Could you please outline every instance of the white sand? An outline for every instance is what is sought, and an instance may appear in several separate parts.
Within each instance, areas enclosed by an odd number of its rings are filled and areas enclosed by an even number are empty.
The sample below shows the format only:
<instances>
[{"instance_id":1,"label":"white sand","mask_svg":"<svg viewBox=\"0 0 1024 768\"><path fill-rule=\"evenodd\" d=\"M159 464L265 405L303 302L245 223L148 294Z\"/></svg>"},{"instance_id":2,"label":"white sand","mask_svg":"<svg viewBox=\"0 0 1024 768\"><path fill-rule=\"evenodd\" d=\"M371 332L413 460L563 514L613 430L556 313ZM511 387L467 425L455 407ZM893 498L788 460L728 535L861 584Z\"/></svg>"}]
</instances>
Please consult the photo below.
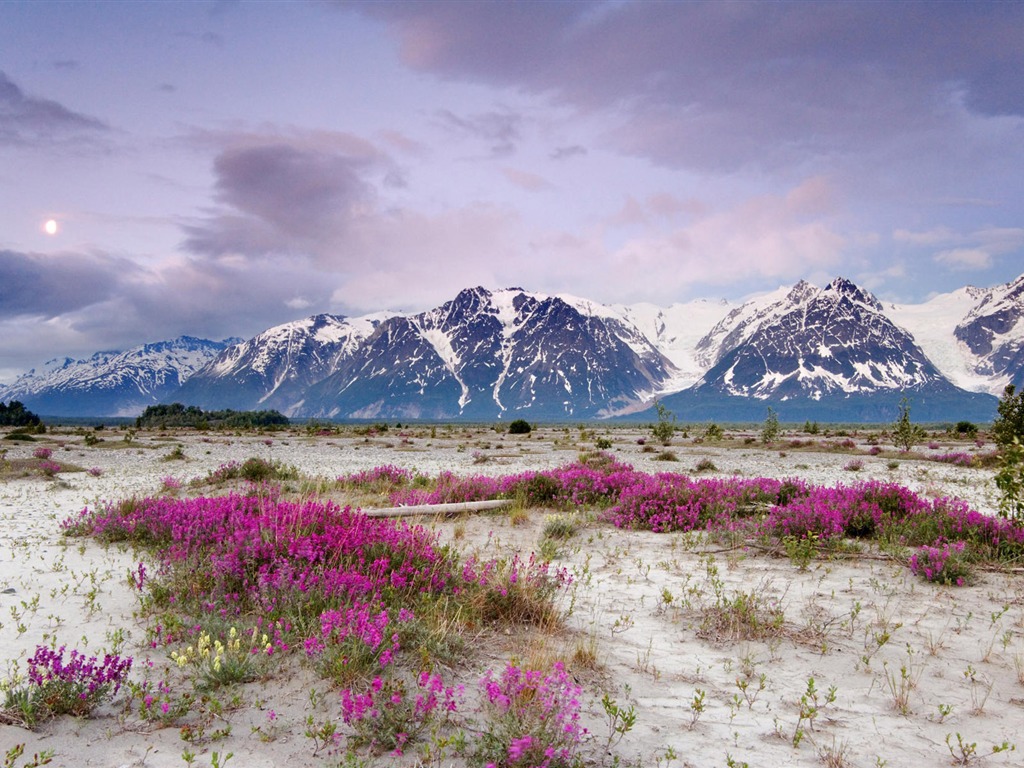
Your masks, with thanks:
<instances>
[{"instance_id":1,"label":"white sand","mask_svg":"<svg viewBox=\"0 0 1024 768\"><path fill-rule=\"evenodd\" d=\"M586 720L592 734L584 751L592 764L613 764L602 752L609 735L599 703L603 694L636 707L637 724L613 750L627 765L791 766L933 766L953 763L946 738L977 744L975 760L1006 740L1024 749L1024 574L983 573L975 585L955 590L922 583L904 567L886 559L820 561L801 572L789 560L712 545L711 562L696 537L626 532L595 523L576 535L557 562L575 573L575 589L565 599L567 631L547 636L491 638L461 674L470 687L486 667L499 667L512 649L522 658L569 657L578 646L595 651L597 667L575 669L586 690ZM296 465L306 474L328 477L390 463L432 475L441 472L501 474L566 465L594 439L580 440L579 430L543 430L526 439L486 431L438 428L436 438L420 428L370 439L352 435L312 439L300 434L251 437L142 435L126 447L119 432L106 430L103 443L86 448L80 436L55 434L31 444L0 442L9 461L29 457L40 444L54 448L53 461L102 469L98 478L83 472L61 473L55 481L34 474L0 481L0 591L0 632L0 659L8 670L21 669L37 644L51 641L97 654L110 650L119 630L130 635L123 652L136 658L133 679L142 679L148 660L155 680L168 663L165 652L144 647L144 623L134 617L137 596L127 587L127 572L138 563L131 553L59 536L58 521L100 500L158 493L166 476L185 481L254 455ZM181 766L186 748L198 754L195 765L211 765L213 752L234 754L230 766L338 765L343 755L313 755L313 741L304 735L306 718L341 720L336 695L307 669L290 665L288 674L241 690L244 707L223 713L207 730L232 729L225 739L190 746L175 728L159 728L123 711L123 696L88 719L61 718L41 724L36 732L0 724L0 756L13 744L26 743L26 752L54 750L54 766ZM656 462L635 443L641 432L611 431L615 457L645 471L691 471L700 459L710 458L724 475L798 477L820 484L851 483L872 477L900 482L921 493L961 496L982 512L993 513L996 496L991 472L922 461L903 461L891 471L888 458L864 456L861 472L843 471L850 454L751 447L690 445L677 446L680 463ZM716 579L720 596L732 599L739 591L773 599L785 614L784 633L771 641L721 639L700 630L713 611ZM494 514L438 523L441 535L490 552L537 549L545 512L534 511L522 526ZM812 676L818 692L818 712L794 747L802 699ZM375 765L463 765L457 758L420 763L413 747L404 758L380 757ZM1024 765L1020 751L985 757L989 765ZM166 459L181 444L186 460ZM703 712L691 707L703 691Z\"/></svg>"}]
</instances>

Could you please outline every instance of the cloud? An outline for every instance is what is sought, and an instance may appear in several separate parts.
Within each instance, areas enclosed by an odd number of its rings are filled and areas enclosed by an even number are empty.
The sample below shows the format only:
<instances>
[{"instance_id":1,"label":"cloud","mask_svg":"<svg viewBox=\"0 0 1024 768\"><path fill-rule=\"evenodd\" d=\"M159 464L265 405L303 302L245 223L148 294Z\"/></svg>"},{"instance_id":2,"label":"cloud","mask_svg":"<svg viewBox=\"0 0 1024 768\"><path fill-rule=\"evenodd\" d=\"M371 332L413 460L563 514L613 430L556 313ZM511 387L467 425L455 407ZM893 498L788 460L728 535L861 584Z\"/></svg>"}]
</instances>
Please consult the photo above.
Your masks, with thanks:
<instances>
[{"instance_id":1,"label":"cloud","mask_svg":"<svg viewBox=\"0 0 1024 768\"><path fill-rule=\"evenodd\" d=\"M992 258L990 253L984 250L975 248L959 248L940 252L935 255L935 260L939 263L949 266L955 269L967 270L988 269L992 264Z\"/></svg>"},{"instance_id":2,"label":"cloud","mask_svg":"<svg viewBox=\"0 0 1024 768\"><path fill-rule=\"evenodd\" d=\"M933 262L958 270L980 270L992 267L997 257L1018 253L1024 248L1024 228L1012 227L988 227L965 233L957 231L947 226L940 226L927 230L918 232L901 229L893 231L893 242L929 250L939 248L932 256Z\"/></svg>"},{"instance_id":3,"label":"cloud","mask_svg":"<svg viewBox=\"0 0 1024 768\"><path fill-rule=\"evenodd\" d=\"M107 126L97 119L72 111L55 101L29 96L0 70L0 145L19 145L42 141L49 141L70 136L88 135L107 130Z\"/></svg>"},{"instance_id":4,"label":"cloud","mask_svg":"<svg viewBox=\"0 0 1024 768\"><path fill-rule=\"evenodd\" d=\"M951 243L959 240L960 236L948 227L940 226L929 230L916 232L904 229L898 229L893 232L893 240L898 243L904 243L912 245L931 246Z\"/></svg>"},{"instance_id":5,"label":"cloud","mask_svg":"<svg viewBox=\"0 0 1024 768\"><path fill-rule=\"evenodd\" d=\"M826 201L834 199L823 180L814 177L781 194L758 195L731 206L715 208L698 201L680 200L668 195L643 199L627 198L623 208L601 226L585 232L550 232L532 239L528 256L519 262L521 273L531 275L536 290L560 291L568 284L573 292L607 302L650 301L670 303L687 294L706 291L710 287L746 285L762 289L765 281L783 284L802 278L817 280L833 278L838 267L848 268L847 239L828 221L833 209L820 210L825 203L809 202L819 196ZM642 224L641 232L616 244L610 227L632 227Z\"/></svg>"},{"instance_id":6,"label":"cloud","mask_svg":"<svg viewBox=\"0 0 1024 768\"><path fill-rule=\"evenodd\" d=\"M185 248L194 253L215 256L235 254L259 256L275 253L296 253L325 258L362 210L372 203L373 192L362 176L368 165L366 158L278 142L223 150L214 160L215 196L220 208L204 221L186 226Z\"/></svg>"},{"instance_id":7,"label":"cloud","mask_svg":"<svg viewBox=\"0 0 1024 768\"><path fill-rule=\"evenodd\" d=\"M521 137L520 132L521 116L507 111L493 111L465 116L459 116L449 110L442 110L437 113L443 124L464 135L478 139L488 145L490 153L497 157L506 157L515 153L517 143Z\"/></svg>"},{"instance_id":8,"label":"cloud","mask_svg":"<svg viewBox=\"0 0 1024 768\"><path fill-rule=\"evenodd\" d=\"M555 148L550 155L551 159L556 160L563 160L579 156L585 156L589 153L586 148L580 145L569 145Z\"/></svg>"},{"instance_id":9,"label":"cloud","mask_svg":"<svg viewBox=\"0 0 1024 768\"><path fill-rule=\"evenodd\" d=\"M137 270L126 260L97 255L68 253L51 255L21 253L3 249L0 253L0 319L23 317L51 318L70 311L76 311L108 300L118 292Z\"/></svg>"},{"instance_id":10,"label":"cloud","mask_svg":"<svg viewBox=\"0 0 1024 768\"><path fill-rule=\"evenodd\" d=\"M553 185L541 175L529 172L511 168L503 168L502 173L509 182L515 186L530 192L541 191L554 188Z\"/></svg>"},{"instance_id":11,"label":"cloud","mask_svg":"<svg viewBox=\"0 0 1024 768\"><path fill-rule=\"evenodd\" d=\"M832 164L852 152L871 153L880 145L901 146L903 137L925 135L939 127L954 132L964 130L950 103L958 97L971 117L1024 116L1024 5L1013 3L962 4L796 3L441 3L393 2L347 6L384 21L397 39L406 65L449 79L477 82L532 92L583 113L603 112L610 125L605 138L618 148L668 166L727 171L748 167L777 169L809 159Z\"/></svg>"},{"instance_id":12,"label":"cloud","mask_svg":"<svg viewBox=\"0 0 1024 768\"><path fill-rule=\"evenodd\" d=\"M513 242L519 219L502 208L475 202L430 215L401 204L405 190L392 180L397 168L391 158L369 143L351 136L315 136L297 132L270 131L266 134L204 135L194 137L196 147L215 147L213 192L216 203L205 216L184 225L184 248L191 256L160 276L167 292L196 296L195 306L180 309L209 318L239 304L268 306L267 317L277 308L318 311L370 311L402 305L416 307L450 298L451 291L470 283L492 284L498 262L516 263ZM510 170L507 177L512 184L538 188L547 182L532 173ZM236 285L246 285L250 298L235 301Z\"/></svg>"}]
</instances>

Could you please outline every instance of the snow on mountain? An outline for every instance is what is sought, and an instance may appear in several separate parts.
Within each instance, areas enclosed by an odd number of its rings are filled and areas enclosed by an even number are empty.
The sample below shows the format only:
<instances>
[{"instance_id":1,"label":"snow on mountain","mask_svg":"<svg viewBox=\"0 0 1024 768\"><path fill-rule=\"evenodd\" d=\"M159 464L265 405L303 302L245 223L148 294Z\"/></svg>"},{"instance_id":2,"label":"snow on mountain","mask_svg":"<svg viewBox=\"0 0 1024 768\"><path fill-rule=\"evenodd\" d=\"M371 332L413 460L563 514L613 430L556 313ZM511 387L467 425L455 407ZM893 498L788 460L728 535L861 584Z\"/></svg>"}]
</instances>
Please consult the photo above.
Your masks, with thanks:
<instances>
[{"instance_id":1,"label":"snow on mountain","mask_svg":"<svg viewBox=\"0 0 1024 768\"><path fill-rule=\"evenodd\" d=\"M968 401L974 418L984 418L995 402L986 394L967 397L968 392L999 394L1006 383L1024 384L1024 277L992 289L963 288L920 305L882 305L869 292L840 277L822 289L803 281L753 298L740 305L704 300L659 307L650 304L608 305L568 294L549 295L512 288L490 291L480 287L465 290L439 307L415 314L377 313L356 318L322 314L286 323L228 347L188 338L121 352L96 353L89 361L55 360L0 390L0 399L20 399L39 413L102 415L138 412L147 403L175 400L208 408L275 409L296 417L482 419L524 416L541 419L607 417L638 412L655 400L688 393L716 401L722 414L738 416L743 400L816 403L834 397L885 395L861 410L833 409L837 417L883 418L902 392L914 393L936 413ZM692 413L714 413L690 398L683 399Z\"/></svg>"},{"instance_id":2,"label":"snow on mountain","mask_svg":"<svg viewBox=\"0 0 1024 768\"><path fill-rule=\"evenodd\" d=\"M883 314L881 304L869 292L840 277L821 290L801 282L782 300L748 314L746 323L736 323L722 341L724 352L695 390L714 390L720 393L762 399L820 398L835 393L867 393L885 390L913 391L928 386L950 387L948 383L915 343L912 337Z\"/></svg>"},{"instance_id":3,"label":"snow on mountain","mask_svg":"<svg viewBox=\"0 0 1024 768\"><path fill-rule=\"evenodd\" d=\"M975 358L973 369L975 373L990 377L991 387L989 391L999 390L993 394L1000 394L1005 384L1024 385L1024 274L1015 280L986 292L955 330L956 340L965 346Z\"/></svg>"},{"instance_id":4,"label":"snow on mountain","mask_svg":"<svg viewBox=\"0 0 1024 768\"><path fill-rule=\"evenodd\" d=\"M124 351L100 352L85 360L64 359L51 361L38 373L33 370L20 377L11 385L0 389L0 401L18 400L37 413L122 416L136 416L148 405L159 403L226 347L228 343L183 336L173 340L147 344Z\"/></svg>"},{"instance_id":5,"label":"snow on mountain","mask_svg":"<svg viewBox=\"0 0 1024 768\"><path fill-rule=\"evenodd\" d=\"M694 356L697 363L705 372L719 362L724 355L746 341L765 323L806 301L818 292L818 288L802 280L793 287L783 287L750 299L721 318L694 346Z\"/></svg>"},{"instance_id":6,"label":"snow on mountain","mask_svg":"<svg viewBox=\"0 0 1024 768\"><path fill-rule=\"evenodd\" d=\"M627 305L612 305L608 309L643 334L647 341L671 362L676 371L670 377L664 380L657 394L678 391L693 385L703 376L709 366L700 361L696 352L699 341L707 335L731 305L725 300L713 300L701 299L685 303L676 303L664 308L646 303Z\"/></svg>"},{"instance_id":7,"label":"snow on mountain","mask_svg":"<svg viewBox=\"0 0 1024 768\"><path fill-rule=\"evenodd\" d=\"M997 393L990 377L976 372L978 359L965 344L956 339L955 332L957 327L977 303L984 292L972 287L964 287L952 292L939 295L922 304L908 305L889 304L884 307L885 314L898 325L908 331L922 350L944 376L957 386L969 391Z\"/></svg>"},{"instance_id":8,"label":"snow on mountain","mask_svg":"<svg viewBox=\"0 0 1024 768\"><path fill-rule=\"evenodd\" d=\"M343 359L352 354L380 323L391 317L391 313L382 312L355 318L321 314L273 327L246 341L233 345L184 383L178 396L182 401L208 408L229 408L249 410L274 409L290 415L300 408L308 387L333 373Z\"/></svg>"},{"instance_id":9,"label":"snow on mountain","mask_svg":"<svg viewBox=\"0 0 1024 768\"><path fill-rule=\"evenodd\" d=\"M640 331L610 308L571 296L548 296L513 288L491 292L479 287L462 291L455 299L429 311L388 321L334 374L311 388L304 409L311 415L339 417L464 418L494 418L515 412L543 417L604 415L642 405L672 373L674 367Z\"/></svg>"},{"instance_id":10,"label":"snow on mountain","mask_svg":"<svg viewBox=\"0 0 1024 768\"><path fill-rule=\"evenodd\" d=\"M912 333L918 343L943 374L956 385L969 391L984 392L999 396L1007 384L1024 385L1024 275L1013 281L989 290L968 286L949 293L939 295L920 305L890 305L885 309L889 317Z\"/></svg>"}]
</instances>

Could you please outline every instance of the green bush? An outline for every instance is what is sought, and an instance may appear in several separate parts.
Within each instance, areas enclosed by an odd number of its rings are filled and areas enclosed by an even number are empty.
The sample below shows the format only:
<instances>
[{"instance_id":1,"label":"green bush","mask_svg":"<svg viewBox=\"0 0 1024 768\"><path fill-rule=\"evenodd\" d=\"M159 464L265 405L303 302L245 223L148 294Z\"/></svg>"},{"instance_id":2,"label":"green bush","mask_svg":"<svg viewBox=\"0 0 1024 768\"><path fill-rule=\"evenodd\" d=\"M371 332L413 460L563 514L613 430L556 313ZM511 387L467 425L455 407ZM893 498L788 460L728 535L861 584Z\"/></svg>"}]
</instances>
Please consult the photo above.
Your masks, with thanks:
<instances>
[{"instance_id":1,"label":"green bush","mask_svg":"<svg viewBox=\"0 0 1024 768\"><path fill-rule=\"evenodd\" d=\"M894 445L905 452L910 451L912 447L924 437L924 430L918 425L912 424L910 420L910 407L907 399L903 398L899 406L899 416L892 428L893 432L892 437Z\"/></svg>"},{"instance_id":2,"label":"green bush","mask_svg":"<svg viewBox=\"0 0 1024 768\"><path fill-rule=\"evenodd\" d=\"M532 429L531 425L525 419L516 419L509 424L508 429L508 434L527 434L531 433Z\"/></svg>"},{"instance_id":3,"label":"green bush","mask_svg":"<svg viewBox=\"0 0 1024 768\"><path fill-rule=\"evenodd\" d=\"M1015 386L1011 384L1006 386L1002 397L998 405L998 416L993 425L992 430L995 441L1001 447L1013 443L1015 436L1019 441L1024 441L1024 391L1016 392Z\"/></svg>"},{"instance_id":4,"label":"green bush","mask_svg":"<svg viewBox=\"0 0 1024 768\"><path fill-rule=\"evenodd\" d=\"M1000 453L1000 464L999 469L995 477L995 481L1000 493L1000 501L999 508L1001 516L1024 524L1024 447L1016 435L1011 442L1002 446Z\"/></svg>"},{"instance_id":5,"label":"green bush","mask_svg":"<svg viewBox=\"0 0 1024 768\"><path fill-rule=\"evenodd\" d=\"M657 422L651 428L652 436L660 442L664 446L669 446L676 430L675 423L676 419L674 414L667 410L663 404L656 402L655 405L657 412Z\"/></svg>"},{"instance_id":6,"label":"green bush","mask_svg":"<svg viewBox=\"0 0 1024 768\"><path fill-rule=\"evenodd\" d=\"M954 428L955 434L966 436L971 438L975 437L978 431L978 427L970 421L958 421Z\"/></svg>"},{"instance_id":7,"label":"green bush","mask_svg":"<svg viewBox=\"0 0 1024 768\"><path fill-rule=\"evenodd\" d=\"M778 437L780 433L780 427L777 415L771 407L767 407L767 415L761 431L761 442L765 444L769 444L775 441Z\"/></svg>"}]
</instances>

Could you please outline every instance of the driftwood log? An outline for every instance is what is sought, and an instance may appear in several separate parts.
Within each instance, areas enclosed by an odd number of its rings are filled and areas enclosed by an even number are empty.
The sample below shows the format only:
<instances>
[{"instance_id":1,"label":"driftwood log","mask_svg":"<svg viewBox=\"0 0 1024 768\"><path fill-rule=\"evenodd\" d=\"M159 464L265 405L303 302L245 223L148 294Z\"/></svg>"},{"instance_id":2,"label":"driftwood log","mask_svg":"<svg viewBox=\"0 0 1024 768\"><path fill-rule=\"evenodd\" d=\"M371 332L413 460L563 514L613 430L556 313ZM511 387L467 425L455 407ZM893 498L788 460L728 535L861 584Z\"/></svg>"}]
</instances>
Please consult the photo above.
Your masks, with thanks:
<instances>
[{"instance_id":1,"label":"driftwood log","mask_svg":"<svg viewBox=\"0 0 1024 768\"><path fill-rule=\"evenodd\" d=\"M507 499L481 501L402 506L398 507L362 509L363 513L371 517L398 517L424 515L439 515L500 509L511 506L513 500Z\"/></svg>"}]
</instances>

